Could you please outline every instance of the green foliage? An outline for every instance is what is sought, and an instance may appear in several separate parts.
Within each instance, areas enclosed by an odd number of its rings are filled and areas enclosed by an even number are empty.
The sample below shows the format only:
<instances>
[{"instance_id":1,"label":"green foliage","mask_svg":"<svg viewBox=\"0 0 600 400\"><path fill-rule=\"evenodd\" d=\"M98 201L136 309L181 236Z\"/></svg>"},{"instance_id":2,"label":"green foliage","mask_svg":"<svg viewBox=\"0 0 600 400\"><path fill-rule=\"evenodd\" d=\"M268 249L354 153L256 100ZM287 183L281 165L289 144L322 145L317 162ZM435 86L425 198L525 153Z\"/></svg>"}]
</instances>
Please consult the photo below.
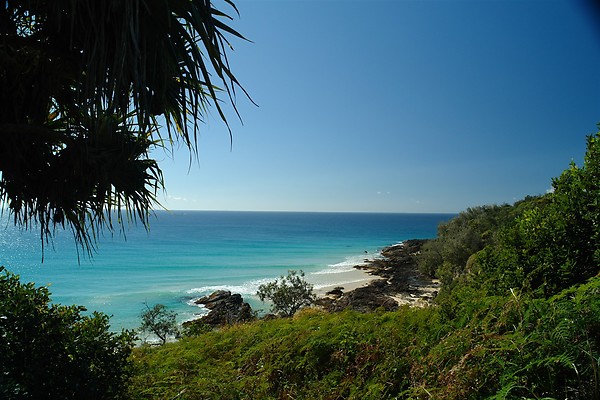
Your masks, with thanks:
<instances>
[{"instance_id":1,"label":"green foliage","mask_svg":"<svg viewBox=\"0 0 600 400\"><path fill-rule=\"evenodd\" d=\"M451 334L437 345L425 358L418 376L423 386L446 392L441 398L546 398L599 399L600 394L598 383L598 355L600 337L597 332L600 315L596 313L600 304L600 279L594 279L589 284L563 292L560 296L549 299L540 299L514 291L507 297L483 297L479 295L463 297L463 304L470 303L469 307L462 307L453 321L462 321Z\"/></svg>"},{"instance_id":2,"label":"green foliage","mask_svg":"<svg viewBox=\"0 0 600 400\"><path fill-rule=\"evenodd\" d=\"M257 294L261 301L269 300L272 302L271 311L285 317L291 317L302 308L310 305L315 301L316 297L313 291L313 286L304 280L305 275L303 271L297 272L290 269L287 276L282 276L275 281L260 285L258 289Z\"/></svg>"},{"instance_id":3,"label":"green foliage","mask_svg":"<svg viewBox=\"0 0 600 400\"><path fill-rule=\"evenodd\" d=\"M428 275L439 277L444 285L449 286L456 279L466 272L467 262L470 256L495 241L495 231L508 217L510 209L508 205L498 206L494 205L469 208L448 222L439 224L437 238L429 241L424 245L418 260L420 270Z\"/></svg>"},{"instance_id":4,"label":"green foliage","mask_svg":"<svg viewBox=\"0 0 600 400\"><path fill-rule=\"evenodd\" d=\"M204 398L209 399L273 399L284 398L325 399L381 399L396 395L409 386L411 352L418 344L435 343L439 332L429 336L428 322L436 321L430 317L432 310L422 310L400 314L384 313L367 315L354 312L330 314L306 308L292 319L275 319L230 327L156 348L138 348L134 353L136 372L130 390L132 398L156 399L171 398L179 394L182 399ZM423 328L422 337L415 344L412 330Z\"/></svg>"},{"instance_id":5,"label":"green foliage","mask_svg":"<svg viewBox=\"0 0 600 400\"><path fill-rule=\"evenodd\" d=\"M100 313L94 313L90 316L80 315L86 308L79 306L65 306L50 304L50 292L44 287L36 288L33 283L22 284L18 277L0 267L0 399L118 399L129 376L129 358L134 338L133 333L127 331L117 334L109 332L109 317Z\"/></svg>"},{"instance_id":6,"label":"green foliage","mask_svg":"<svg viewBox=\"0 0 600 400\"><path fill-rule=\"evenodd\" d=\"M584 282L600 272L600 159L600 135L587 137L588 148L581 168L573 164L553 181L554 192L538 197L529 197L511 206L482 207L468 210L446 224L440 225L437 238L426 244L419 259L419 267L423 272L436 275L441 279L443 286L441 298L456 286L469 285L484 289L483 294L506 295L511 288L532 291L538 296L549 297L575 284Z\"/></svg>"},{"instance_id":7,"label":"green foliage","mask_svg":"<svg viewBox=\"0 0 600 400\"><path fill-rule=\"evenodd\" d=\"M210 332L214 329L211 325L204 323L199 319L188 321L184 322L182 328L182 336L198 336L208 332Z\"/></svg>"},{"instance_id":8,"label":"green foliage","mask_svg":"<svg viewBox=\"0 0 600 400\"><path fill-rule=\"evenodd\" d=\"M443 307L363 314L351 312L330 314L311 309L304 310L291 319L276 319L231 327L156 348L139 348L134 351L136 371L130 390L132 399L193 398L274 399L284 398L319 399L413 399L552 398L599 399L600 323L600 279L594 279L588 284L567 291L552 299L538 299L516 292L506 297L481 297L478 292L462 293L462 305L452 320L445 319Z\"/></svg>"},{"instance_id":9,"label":"green foliage","mask_svg":"<svg viewBox=\"0 0 600 400\"><path fill-rule=\"evenodd\" d=\"M575 284L582 283L600 272L600 209L599 205L600 191L598 178L600 173L600 135L588 137L588 146L583 166L579 169L574 163L553 182L554 192L547 194L543 199L522 210L512 222L504 226L498 236L498 243L477 255L475 263L484 279L479 279L479 284L483 284L493 293L506 293L511 288L519 288L532 291L541 296L549 297Z\"/></svg>"},{"instance_id":10,"label":"green foliage","mask_svg":"<svg viewBox=\"0 0 600 400\"><path fill-rule=\"evenodd\" d=\"M174 311L170 310L163 304L157 304L150 308L146 302L145 304L145 308L140 315L141 323L139 331L154 334L164 345L170 336L179 336L179 329L176 320L177 315Z\"/></svg>"},{"instance_id":11,"label":"green foliage","mask_svg":"<svg viewBox=\"0 0 600 400\"><path fill-rule=\"evenodd\" d=\"M179 0L141 2L137 1L7 0L0 7L0 134L3 141L0 150L0 199L14 217L15 225L40 227L42 236L49 237L57 226L72 228L77 240L89 249L101 228L113 229L113 223L122 224L128 217L147 223L152 206L156 206L156 191L164 185L161 170L149 154L155 147L179 141L194 151L200 125L208 114L208 107L214 107L223 122L228 123L217 92L225 93L236 110L233 100L236 87L243 90L230 70L227 52L231 47L228 38L245 39L228 25L228 10L238 13L232 1L224 0L225 9L219 10L214 2ZM161 137L160 126L166 127L167 138Z\"/></svg>"}]
</instances>

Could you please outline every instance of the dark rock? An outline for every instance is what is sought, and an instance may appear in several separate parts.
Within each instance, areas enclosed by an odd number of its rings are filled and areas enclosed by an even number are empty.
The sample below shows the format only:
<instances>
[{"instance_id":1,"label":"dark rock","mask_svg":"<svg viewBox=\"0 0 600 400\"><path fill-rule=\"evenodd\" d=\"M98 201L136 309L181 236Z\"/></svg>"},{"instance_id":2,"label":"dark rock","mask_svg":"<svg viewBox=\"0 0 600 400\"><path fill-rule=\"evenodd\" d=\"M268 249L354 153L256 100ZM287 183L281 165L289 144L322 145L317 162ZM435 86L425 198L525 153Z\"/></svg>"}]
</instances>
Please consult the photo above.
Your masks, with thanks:
<instances>
[{"instance_id":1,"label":"dark rock","mask_svg":"<svg viewBox=\"0 0 600 400\"><path fill-rule=\"evenodd\" d=\"M327 292L326 291L326 295L335 297L336 298L341 297L343 294L344 293L343 290L336 288L334 289Z\"/></svg>"},{"instance_id":2,"label":"dark rock","mask_svg":"<svg viewBox=\"0 0 600 400\"><path fill-rule=\"evenodd\" d=\"M212 304L219 302L231 296L231 292L224 290L218 290L207 296L204 296L194 301L195 304L200 304L205 305L206 308L212 308Z\"/></svg>"},{"instance_id":3,"label":"dark rock","mask_svg":"<svg viewBox=\"0 0 600 400\"><path fill-rule=\"evenodd\" d=\"M357 290L361 289L361 291L367 291L376 292L385 290L385 289L388 284L388 282L384 279L378 279L370 282L366 287L358 288Z\"/></svg>"},{"instance_id":4,"label":"dark rock","mask_svg":"<svg viewBox=\"0 0 600 400\"><path fill-rule=\"evenodd\" d=\"M341 311L346 309L350 309L362 312L367 312L382 308L388 311L393 311L397 309L398 305L396 301L382 292L384 292L382 284L386 285L385 280L377 280L378 284L358 288L345 294L340 298L330 303L328 307L322 304L327 309L330 311Z\"/></svg>"},{"instance_id":5,"label":"dark rock","mask_svg":"<svg viewBox=\"0 0 600 400\"><path fill-rule=\"evenodd\" d=\"M206 315L200 318L198 322L215 327L249 321L253 320L255 317L249 304L245 302L240 294L233 294L229 291L219 290L208 296L205 296L195 301L196 304L202 304L211 311Z\"/></svg>"}]
</instances>

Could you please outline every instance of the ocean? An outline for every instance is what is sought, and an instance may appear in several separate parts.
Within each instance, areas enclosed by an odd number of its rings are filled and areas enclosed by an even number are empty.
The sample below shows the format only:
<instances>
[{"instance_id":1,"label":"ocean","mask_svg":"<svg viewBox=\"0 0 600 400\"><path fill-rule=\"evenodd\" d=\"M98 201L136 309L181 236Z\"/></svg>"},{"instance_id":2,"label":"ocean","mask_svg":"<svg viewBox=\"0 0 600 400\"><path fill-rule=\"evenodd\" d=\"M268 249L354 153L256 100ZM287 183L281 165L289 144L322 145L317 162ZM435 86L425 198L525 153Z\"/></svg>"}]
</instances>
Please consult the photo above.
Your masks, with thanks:
<instances>
[{"instance_id":1,"label":"ocean","mask_svg":"<svg viewBox=\"0 0 600 400\"><path fill-rule=\"evenodd\" d=\"M128 226L123 233L109 234L99 238L96 252L91 259L83 256L79 259L77 249L69 231L59 231L53 242L45 247L43 261L39 232L22 230L11 225L5 214L0 221L0 264L13 273L19 274L23 282L34 282L39 286L49 286L53 303L84 305L89 311L99 311L111 315L111 330L132 329L140 325L139 315L146 303L151 306L160 302L178 313L178 322L195 318L207 311L192 303L194 299L222 288L239 294L257 311L269 309L255 295L259 285L275 279L291 270L303 270L308 281L318 288L347 283L353 266L378 256L381 248L409 239L435 237L438 224L455 216L449 214L270 212L165 211L157 211L147 232L142 226Z\"/></svg>"}]
</instances>

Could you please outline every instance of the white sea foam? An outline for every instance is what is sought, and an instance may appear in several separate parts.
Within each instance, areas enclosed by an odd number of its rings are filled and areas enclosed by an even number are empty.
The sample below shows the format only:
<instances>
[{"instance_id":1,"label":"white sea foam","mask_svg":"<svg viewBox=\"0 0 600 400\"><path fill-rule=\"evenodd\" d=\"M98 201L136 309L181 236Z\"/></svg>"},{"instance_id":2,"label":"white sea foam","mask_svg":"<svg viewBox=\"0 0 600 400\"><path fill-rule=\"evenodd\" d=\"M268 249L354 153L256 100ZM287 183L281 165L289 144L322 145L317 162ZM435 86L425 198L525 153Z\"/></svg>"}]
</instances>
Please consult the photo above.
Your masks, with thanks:
<instances>
[{"instance_id":1,"label":"white sea foam","mask_svg":"<svg viewBox=\"0 0 600 400\"><path fill-rule=\"evenodd\" d=\"M185 303L193 307L194 307L198 308L202 310L206 310L206 313L208 313L208 311L204 305L202 304L197 304L194 302L198 299L197 298L193 298L185 301ZM200 311L195 311L198 312Z\"/></svg>"},{"instance_id":2,"label":"white sea foam","mask_svg":"<svg viewBox=\"0 0 600 400\"><path fill-rule=\"evenodd\" d=\"M321 275L336 274L348 272L355 270L355 266L365 265L374 260L381 257L380 251L375 253L369 253L348 257L344 261L335 264L331 264L325 269L311 273L311 275Z\"/></svg>"},{"instance_id":3,"label":"white sea foam","mask_svg":"<svg viewBox=\"0 0 600 400\"><path fill-rule=\"evenodd\" d=\"M197 299L193 298L195 299L189 299L186 303L186 304L195 308L195 309L192 315L189 315L184 319L185 321L192 320L196 319L205 315L209 313L209 310L202 304L196 304L195 301Z\"/></svg>"},{"instance_id":4,"label":"white sea foam","mask_svg":"<svg viewBox=\"0 0 600 400\"><path fill-rule=\"evenodd\" d=\"M256 294L259 286L268 282L272 281L273 279L264 278L246 282L238 285L212 285L189 289L186 294L197 295L206 295L214 292L218 290L224 290L243 295L252 295Z\"/></svg>"}]
</instances>

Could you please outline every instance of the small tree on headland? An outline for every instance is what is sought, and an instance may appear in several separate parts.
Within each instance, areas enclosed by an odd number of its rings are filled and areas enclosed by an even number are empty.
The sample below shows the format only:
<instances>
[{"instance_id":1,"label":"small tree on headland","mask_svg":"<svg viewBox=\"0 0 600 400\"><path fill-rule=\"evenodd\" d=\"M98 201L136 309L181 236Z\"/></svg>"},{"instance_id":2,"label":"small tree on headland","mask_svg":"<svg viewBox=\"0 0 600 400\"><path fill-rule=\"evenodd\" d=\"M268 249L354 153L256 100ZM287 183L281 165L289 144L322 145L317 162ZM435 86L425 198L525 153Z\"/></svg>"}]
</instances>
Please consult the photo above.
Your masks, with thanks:
<instances>
[{"instance_id":1,"label":"small tree on headland","mask_svg":"<svg viewBox=\"0 0 600 400\"><path fill-rule=\"evenodd\" d=\"M267 299L272 301L271 311L285 317L291 317L300 309L310 305L316 300L316 296L313 291L313 285L304 280L305 273L302 271L289 270L287 276L282 276L274 281L259 286L257 294L261 301Z\"/></svg>"},{"instance_id":2,"label":"small tree on headland","mask_svg":"<svg viewBox=\"0 0 600 400\"><path fill-rule=\"evenodd\" d=\"M157 304L151 308L145 302L145 308L140 315L142 323L139 329L142 332L150 333L156 335L161 340L161 344L165 344L169 336L176 336L179 334L179 330L177 326L176 319L177 313L168 309L164 304Z\"/></svg>"}]
</instances>

